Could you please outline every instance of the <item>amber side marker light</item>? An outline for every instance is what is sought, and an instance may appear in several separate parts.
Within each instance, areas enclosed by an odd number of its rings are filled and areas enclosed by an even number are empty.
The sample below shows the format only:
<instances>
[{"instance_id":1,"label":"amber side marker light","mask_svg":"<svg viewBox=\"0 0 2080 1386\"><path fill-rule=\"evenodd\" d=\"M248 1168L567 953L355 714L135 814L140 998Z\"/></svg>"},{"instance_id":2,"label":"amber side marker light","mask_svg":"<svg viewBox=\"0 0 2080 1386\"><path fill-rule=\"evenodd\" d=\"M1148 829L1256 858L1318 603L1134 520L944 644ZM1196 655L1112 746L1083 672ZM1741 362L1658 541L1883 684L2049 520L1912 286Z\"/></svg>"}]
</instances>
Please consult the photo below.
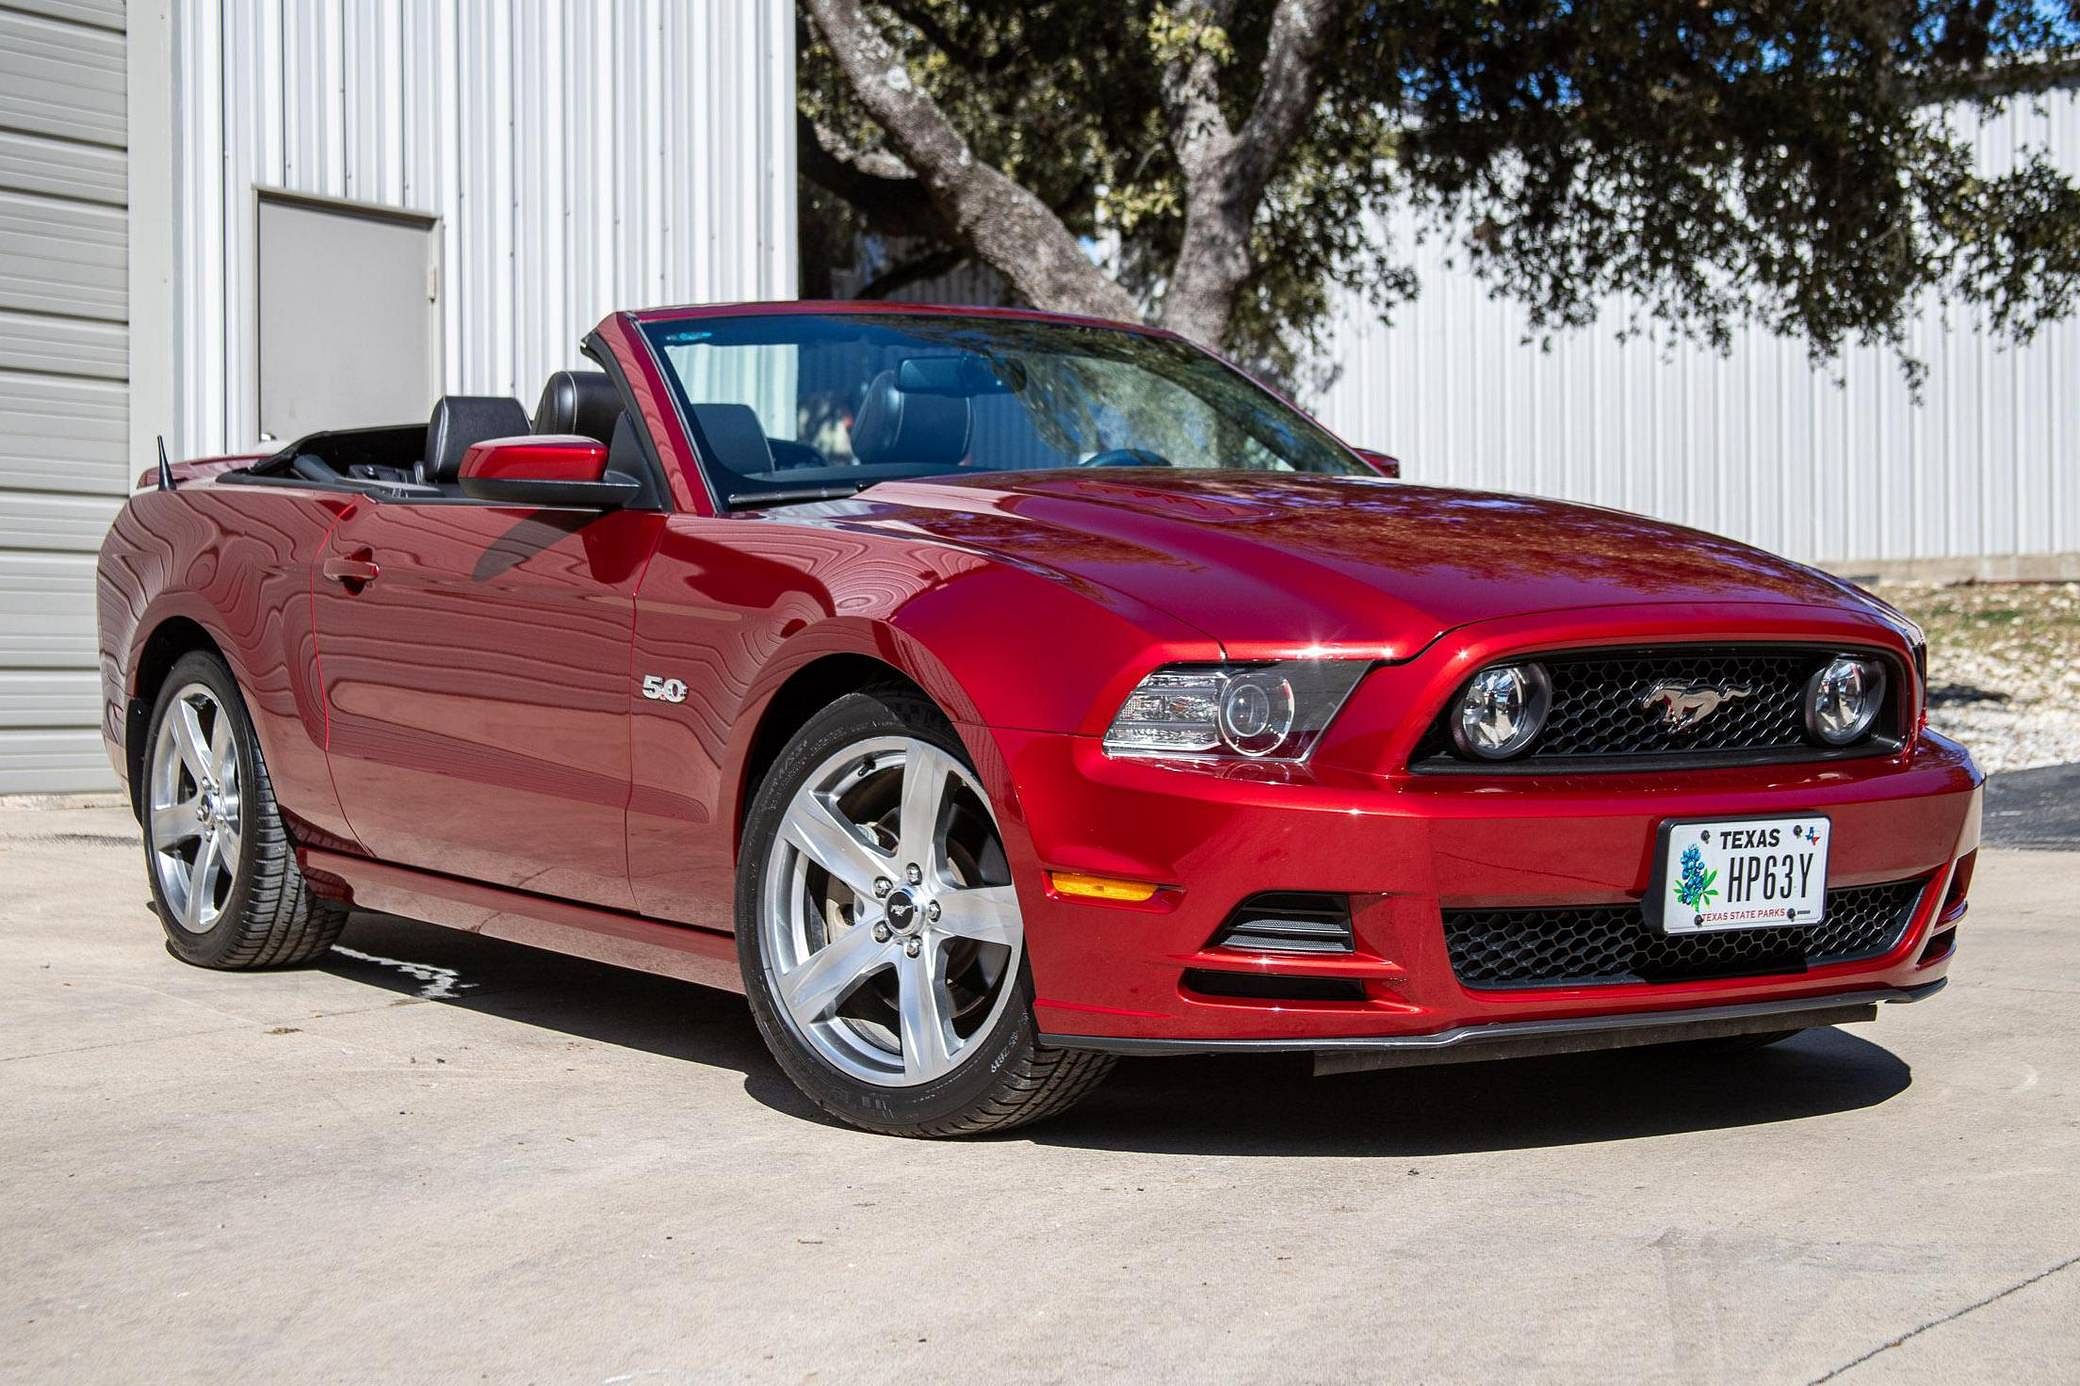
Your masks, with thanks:
<instances>
[{"instance_id":1,"label":"amber side marker light","mask_svg":"<svg viewBox=\"0 0 2080 1386\"><path fill-rule=\"evenodd\" d=\"M1135 903L1144 902L1154 897L1160 888L1157 884L1110 877L1066 872L1049 872L1050 880L1056 893L1063 896Z\"/></svg>"}]
</instances>

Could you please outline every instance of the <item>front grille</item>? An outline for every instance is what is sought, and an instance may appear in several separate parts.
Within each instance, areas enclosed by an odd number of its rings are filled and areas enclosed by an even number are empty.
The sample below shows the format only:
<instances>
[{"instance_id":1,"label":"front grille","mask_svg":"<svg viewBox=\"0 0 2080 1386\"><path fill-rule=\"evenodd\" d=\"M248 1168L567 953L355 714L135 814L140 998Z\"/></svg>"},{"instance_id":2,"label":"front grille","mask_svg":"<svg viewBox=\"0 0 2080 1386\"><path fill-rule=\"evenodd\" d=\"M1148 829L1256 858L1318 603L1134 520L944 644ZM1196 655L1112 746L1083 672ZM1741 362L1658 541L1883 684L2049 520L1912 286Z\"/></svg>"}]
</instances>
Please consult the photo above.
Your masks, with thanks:
<instances>
[{"instance_id":1,"label":"front grille","mask_svg":"<svg viewBox=\"0 0 2080 1386\"><path fill-rule=\"evenodd\" d=\"M1840 651L1833 647L1727 646L1607 650L1527 657L1544 666L1552 682L1552 707L1545 726L1527 756L1501 763L1471 761L1458 754L1451 741L1448 722L1458 703L1455 695L1417 753L1417 769L1477 768L1490 773L1556 768L1560 761L1580 769L1642 757L1654 763L1794 759L1844 754L1865 754L1894 736L1892 711L1881 714L1870 738L1840 752L1819 746L1806 735L1803 716L1804 689L1810 677ZM1650 690L1664 681L1711 691L1747 690L1746 695L1729 697L1695 724L1682 730L1670 727L1660 709L1644 705ZM1896 706L1898 671L1894 668L1888 701Z\"/></svg>"},{"instance_id":2,"label":"front grille","mask_svg":"<svg viewBox=\"0 0 2080 1386\"><path fill-rule=\"evenodd\" d=\"M1648 982L1800 972L1808 967L1878 957L1898 944L1926 884L1924 879L1828 891L1826 917L1816 925L1780 926L1667 937L1650 927L1640 905L1443 911L1444 932L1451 964L1461 983L1473 988L1517 988Z\"/></svg>"}]
</instances>

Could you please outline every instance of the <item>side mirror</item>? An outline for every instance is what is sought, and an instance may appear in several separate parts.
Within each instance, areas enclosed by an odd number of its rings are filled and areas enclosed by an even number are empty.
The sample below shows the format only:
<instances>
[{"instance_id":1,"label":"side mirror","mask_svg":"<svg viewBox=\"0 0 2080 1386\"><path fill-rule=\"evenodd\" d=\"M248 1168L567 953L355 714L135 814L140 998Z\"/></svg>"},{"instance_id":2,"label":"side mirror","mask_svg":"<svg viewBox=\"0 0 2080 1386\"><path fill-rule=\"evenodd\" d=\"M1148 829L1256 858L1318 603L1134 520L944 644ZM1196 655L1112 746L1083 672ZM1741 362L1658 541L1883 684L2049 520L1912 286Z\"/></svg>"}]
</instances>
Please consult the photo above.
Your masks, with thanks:
<instances>
[{"instance_id":1,"label":"side mirror","mask_svg":"<svg viewBox=\"0 0 2080 1386\"><path fill-rule=\"evenodd\" d=\"M1352 449L1366 462L1385 477L1399 479L1402 474L1402 464L1398 458L1375 450L1360 448Z\"/></svg>"},{"instance_id":2,"label":"side mirror","mask_svg":"<svg viewBox=\"0 0 2080 1386\"><path fill-rule=\"evenodd\" d=\"M614 509L631 502L641 489L633 479L607 476L608 448L593 438L575 435L530 435L491 439L470 446L458 470L462 493L470 498L543 508Z\"/></svg>"}]
</instances>

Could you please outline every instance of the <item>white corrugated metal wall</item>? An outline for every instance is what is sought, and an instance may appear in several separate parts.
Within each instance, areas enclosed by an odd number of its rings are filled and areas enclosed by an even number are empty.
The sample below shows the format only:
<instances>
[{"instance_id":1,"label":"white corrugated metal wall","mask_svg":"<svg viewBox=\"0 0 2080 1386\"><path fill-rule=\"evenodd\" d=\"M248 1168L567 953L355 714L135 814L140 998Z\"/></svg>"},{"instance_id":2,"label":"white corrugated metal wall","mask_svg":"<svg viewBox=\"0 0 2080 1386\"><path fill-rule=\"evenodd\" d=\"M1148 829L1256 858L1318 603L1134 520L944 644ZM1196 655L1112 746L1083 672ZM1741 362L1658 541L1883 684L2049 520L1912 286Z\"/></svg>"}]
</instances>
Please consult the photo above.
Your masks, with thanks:
<instances>
[{"instance_id":1,"label":"white corrugated metal wall","mask_svg":"<svg viewBox=\"0 0 2080 1386\"><path fill-rule=\"evenodd\" d=\"M1435 251L1419 252L1424 292L1385 328L1363 303L1346 302L1331 357L1342 374L1316 401L1323 419L1350 441L1399 455L1411 480L1552 495L1640 511L1738 537L1801 558L1851 566L1863 561L2057 554L2080 550L2080 319L2053 323L2022 349L2006 349L1985 331L1982 315L1932 302L1913 320L1908 348L1930 366L1921 403L1914 403L1894 356L1880 349L1850 349L1835 372L1812 369L1803 346L1759 331L1741 332L1729 356L1653 334L1625 344L1616 339L1625 304L1608 304L1601 326L1557 338L1550 353L1522 343L1526 320L1514 305L1492 301L1471 274L1445 269ZM2024 101L1974 131L1983 166L2004 167L2018 146L2050 147L2066 169L2080 170L2080 95L2065 93L2039 107Z\"/></svg>"},{"instance_id":2,"label":"white corrugated metal wall","mask_svg":"<svg viewBox=\"0 0 2080 1386\"><path fill-rule=\"evenodd\" d=\"M256 429L255 284L256 189L275 189L401 208L439 217L443 251L443 363L448 392L514 394L530 406L550 370L581 364L575 344L609 310L663 303L791 297L796 287L793 32L791 0L196 0L176 7L177 431L181 451L192 455L252 445Z\"/></svg>"},{"instance_id":3,"label":"white corrugated metal wall","mask_svg":"<svg viewBox=\"0 0 2080 1386\"><path fill-rule=\"evenodd\" d=\"M95 728L98 705L94 621L94 552L129 483L126 247L126 43L121 0L11 0L0 5L0 791L84 788L107 777L107 766Z\"/></svg>"},{"instance_id":4,"label":"white corrugated metal wall","mask_svg":"<svg viewBox=\"0 0 2080 1386\"><path fill-rule=\"evenodd\" d=\"M256 441L257 189L274 189L406 209L438 218L443 254L443 368L447 390L535 396L549 370L579 363L578 338L611 309L671 302L792 297L796 283L792 0L132 0L127 50L123 0L0 0L0 792L76 790L113 785L97 730L92 563L103 532L161 430L177 455L248 448Z\"/></svg>"}]
</instances>

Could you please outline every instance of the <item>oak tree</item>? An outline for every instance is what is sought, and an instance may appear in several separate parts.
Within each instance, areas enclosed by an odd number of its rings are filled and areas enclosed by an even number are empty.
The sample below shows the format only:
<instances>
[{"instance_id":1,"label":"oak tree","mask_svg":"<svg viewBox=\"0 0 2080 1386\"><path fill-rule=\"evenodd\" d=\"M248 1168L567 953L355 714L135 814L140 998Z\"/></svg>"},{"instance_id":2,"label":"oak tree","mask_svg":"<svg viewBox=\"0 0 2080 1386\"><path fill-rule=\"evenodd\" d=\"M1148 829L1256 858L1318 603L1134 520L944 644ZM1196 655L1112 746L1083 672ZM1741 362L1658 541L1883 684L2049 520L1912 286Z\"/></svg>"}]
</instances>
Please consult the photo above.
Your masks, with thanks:
<instances>
[{"instance_id":1,"label":"oak tree","mask_svg":"<svg viewBox=\"0 0 2080 1386\"><path fill-rule=\"evenodd\" d=\"M1721 344L1745 321L1804 338L1818 358L1853 340L1904 346L1904 323L1924 294L1983 307L1996 328L2017 339L2073 309L2080 280L2080 187L2040 148L1990 172L1973 161L1970 123L1984 112L2080 82L2080 0L1275 0L802 0L799 128L808 269L852 259L858 234L894 251L864 293L894 296L919 279L969 262L992 267L1018 299L1052 309L1155 321L1284 374L1316 345L1335 291L1354 288L1385 312L1417 287L1405 230L1440 239L1497 292L1520 299L1540 332L1583 323L1614 293L1686 334Z\"/></svg>"}]
</instances>

